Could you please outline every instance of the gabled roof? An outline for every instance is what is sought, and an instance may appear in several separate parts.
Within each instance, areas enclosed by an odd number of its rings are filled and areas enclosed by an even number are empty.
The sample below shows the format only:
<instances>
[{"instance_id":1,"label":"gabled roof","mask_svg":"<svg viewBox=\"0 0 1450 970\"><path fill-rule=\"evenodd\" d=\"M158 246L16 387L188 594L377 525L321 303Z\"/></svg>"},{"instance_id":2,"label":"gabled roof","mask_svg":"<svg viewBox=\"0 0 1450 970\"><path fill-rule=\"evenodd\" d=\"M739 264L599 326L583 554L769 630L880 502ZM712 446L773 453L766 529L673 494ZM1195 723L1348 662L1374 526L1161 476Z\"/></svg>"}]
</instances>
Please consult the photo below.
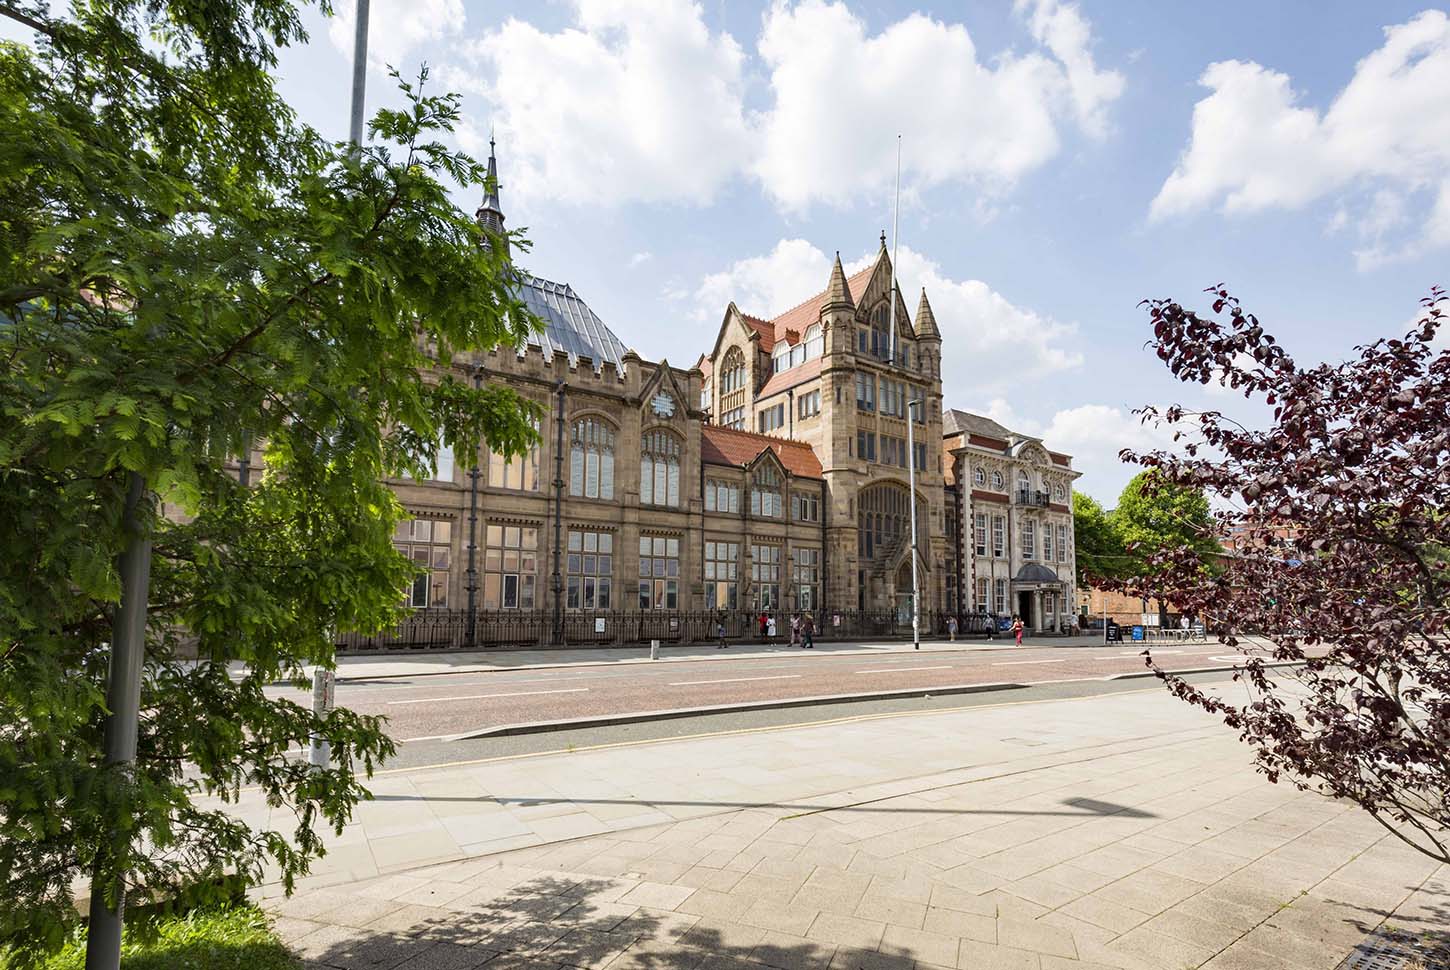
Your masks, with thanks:
<instances>
[{"instance_id":1,"label":"gabled roof","mask_svg":"<svg viewBox=\"0 0 1450 970\"><path fill-rule=\"evenodd\" d=\"M550 281L520 272L516 293L531 312L544 322L543 332L529 335L527 345L540 347L546 358L561 350L567 353L573 365L581 356L590 359L596 372L608 360L623 374L622 358L626 352L625 346L619 339L568 285Z\"/></svg>"},{"instance_id":2,"label":"gabled roof","mask_svg":"<svg viewBox=\"0 0 1450 970\"><path fill-rule=\"evenodd\" d=\"M821 307L830 290L824 290L779 315L771 322L774 338L771 342L785 338L788 331L796 331L796 339L787 341L793 346L805 329L819 321ZM852 300L856 302L870 279L875 263L850 277L846 281Z\"/></svg>"},{"instance_id":3,"label":"gabled roof","mask_svg":"<svg viewBox=\"0 0 1450 970\"><path fill-rule=\"evenodd\" d=\"M943 417L943 435L962 434L977 434L1006 440L1012 437L1024 437L1010 430L989 417L951 408Z\"/></svg>"},{"instance_id":4,"label":"gabled roof","mask_svg":"<svg viewBox=\"0 0 1450 970\"><path fill-rule=\"evenodd\" d=\"M710 378L713 372L713 364L711 360L702 354L694 367L700 371L706 379Z\"/></svg>"},{"instance_id":5,"label":"gabled roof","mask_svg":"<svg viewBox=\"0 0 1450 970\"><path fill-rule=\"evenodd\" d=\"M756 395L757 402L818 377L821 371L823 357L815 357L796 366L772 375Z\"/></svg>"},{"instance_id":6,"label":"gabled roof","mask_svg":"<svg viewBox=\"0 0 1450 970\"><path fill-rule=\"evenodd\" d=\"M712 425L704 425L701 429L701 455L703 463L736 467L750 464L766 450L772 451L786 470L796 477L823 478L822 465L812 448L806 443Z\"/></svg>"}]
</instances>

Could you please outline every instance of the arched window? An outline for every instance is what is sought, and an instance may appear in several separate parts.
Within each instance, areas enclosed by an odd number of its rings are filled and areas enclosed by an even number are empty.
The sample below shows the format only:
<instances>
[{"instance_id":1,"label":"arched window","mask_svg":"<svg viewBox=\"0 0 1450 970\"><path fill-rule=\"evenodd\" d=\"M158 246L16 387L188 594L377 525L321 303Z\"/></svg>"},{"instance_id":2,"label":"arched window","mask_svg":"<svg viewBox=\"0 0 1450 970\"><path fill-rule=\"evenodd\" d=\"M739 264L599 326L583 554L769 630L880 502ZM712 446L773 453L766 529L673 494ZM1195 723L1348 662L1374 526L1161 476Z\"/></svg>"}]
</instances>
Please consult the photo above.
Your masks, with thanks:
<instances>
[{"instance_id":1,"label":"arched window","mask_svg":"<svg viewBox=\"0 0 1450 970\"><path fill-rule=\"evenodd\" d=\"M1000 470L994 470L992 473L992 484L994 489L1000 491L1003 489L1004 481L1003 476Z\"/></svg>"},{"instance_id":2,"label":"arched window","mask_svg":"<svg viewBox=\"0 0 1450 970\"><path fill-rule=\"evenodd\" d=\"M1019 470L1018 481L1018 489L1024 496L1028 495L1031 491L1030 479L1028 473L1024 470Z\"/></svg>"},{"instance_id":3,"label":"arched window","mask_svg":"<svg viewBox=\"0 0 1450 970\"><path fill-rule=\"evenodd\" d=\"M657 429L646 433L642 439L641 462L640 503L675 507L679 505L680 457L680 442L674 435L666 431Z\"/></svg>"},{"instance_id":4,"label":"arched window","mask_svg":"<svg viewBox=\"0 0 1450 970\"><path fill-rule=\"evenodd\" d=\"M984 486L986 482L986 476L985 471L980 465L974 469L974 480L975 484Z\"/></svg>"},{"instance_id":5,"label":"arched window","mask_svg":"<svg viewBox=\"0 0 1450 970\"><path fill-rule=\"evenodd\" d=\"M805 353L805 346L802 341L790 349L790 366L794 367L804 362L806 358Z\"/></svg>"},{"instance_id":6,"label":"arched window","mask_svg":"<svg viewBox=\"0 0 1450 970\"><path fill-rule=\"evenodd\" d=\"M720 398L716 420L721 426L742 429L746 427L746 392L747 372L744 356L739 347L731 347L725 356L721 373L719 391Z\"/></svg>"},{"instance_id":7,"label":"arched window","mask_svg":"<svg viewBox=\"0 0 1450 970\"><path fill-rule=\"evenodd\" d=\"M896 484L884 482L867 487L860 494L858 505L858 556L863 563L894 555L902 543L909 543L911 513L906 489ZM927 509L919 500L917 509L918 545L924 547L927 522Z\"/></svg>"},{"instance_id":8,"label":"arched window","mask_svg":"<svg viewBox=\"0 0 1450 970\"><path fill-rule=\"evenodd\" d=\"M588 417L575 422L572 434L570 495L606 499L613 499L614 455L615 434L611 427L598 418Z\"/></svg>"},{"instance_id":9,"label":"arched window","mask_svg":"<svg viewBox=\"0 0 1450 970\"><path fill-rule=\"evenodd\" d=\"M823 352L823 333L819 324L815 324L807 328L803 339L804 353L804 359L809 360L821 356Z\"/></svg>"},{"instance_id":10,"label":"arched window","mask_svg":"<svg viewBox=\"0 0 1450 970\"><path fill-rule=\"evenodd\" d=\"M751 513L758 516L781 517L783 513L783 503L780 475L774 466L767 463L760 466L755 472L752 480L751 499Z\"/></svg>"},{"instance_id":11,"label":"arched window","mask_svg":"<svg viewBox=\"0 0 1450 970\"><path fill-rule=\"evenodd\" d=\"M726 355L722 374L721 387L722 394L727 394L745 388L745 364L743 356L738 347L732 347Z\"/></svg>"},{"instance_id":12,"label":"arched window","mask_svg":"<svg viewBox=\"0 0 1450 970\"><path fill-rule=\"evenodd\" d=\"M778 373L786 369L790 366L789 360L790 348L788 344L785 340L781 340L775 346L772 352L772 369L773 373Z\"/></svg>"}]
</instances>

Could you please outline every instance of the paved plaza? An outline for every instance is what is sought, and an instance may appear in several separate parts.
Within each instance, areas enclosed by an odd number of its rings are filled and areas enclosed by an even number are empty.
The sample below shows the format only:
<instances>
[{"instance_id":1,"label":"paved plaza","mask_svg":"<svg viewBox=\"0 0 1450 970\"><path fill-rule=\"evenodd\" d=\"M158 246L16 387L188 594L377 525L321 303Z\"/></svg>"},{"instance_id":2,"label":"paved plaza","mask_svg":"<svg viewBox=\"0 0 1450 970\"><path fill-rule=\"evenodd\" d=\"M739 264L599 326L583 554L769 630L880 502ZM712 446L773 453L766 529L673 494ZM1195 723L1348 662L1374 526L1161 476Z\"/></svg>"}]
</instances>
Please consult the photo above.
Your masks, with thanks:
<instances>
[{"instance_id":1,"label":"paved plaza","mask_svg":"<svg viewBox=\"0 0 1450 970\"><path fill-rule=\"evenodd\" d=\"M371 784L375 795L290 900L274 884L260 891L281 933L313 967L504 968L886 968L1078 968L1331 970L1380 924L1431 930L1444 924L1450 877L1355 807L1264 780L1230 731L1158 689L1100 697L893 716L494 760L382 774ZM266 806L244 800L241 810L256 822L268 818Z\"/></svg>"}]
</instances>

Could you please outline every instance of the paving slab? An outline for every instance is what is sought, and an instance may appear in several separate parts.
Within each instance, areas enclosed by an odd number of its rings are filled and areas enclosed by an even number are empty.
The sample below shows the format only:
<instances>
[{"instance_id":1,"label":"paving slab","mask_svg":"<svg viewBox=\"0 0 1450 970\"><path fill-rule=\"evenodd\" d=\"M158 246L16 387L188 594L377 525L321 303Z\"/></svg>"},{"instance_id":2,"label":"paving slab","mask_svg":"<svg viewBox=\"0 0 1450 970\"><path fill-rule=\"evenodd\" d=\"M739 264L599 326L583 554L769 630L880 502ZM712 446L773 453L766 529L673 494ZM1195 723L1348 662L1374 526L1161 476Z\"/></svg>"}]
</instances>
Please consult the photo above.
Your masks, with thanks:
<instances>
[{"instance_id":1,"label":"paving slab","mask_svg":"<svg viewBox=\"0 0 1450 970\"><path fill-rule=\"evenodd\" d=\"M1155 692L892 717L399 772L378 779L390 799L376 816L360 811L347 868L320 874L334 882L284 900L273 886L258 893L299 955L319 967L381 966L689 970L929 970L933 967L1152 970L1261 968L1329 970L1387 918L1429 939L1446 930L1450 873L1411 851L1353 806L1266 782L1230 731L1171 698ZM451 846L444 807L460 797L478 800L477 834L515 833ZM369 853L390 860L369 869L358 861ZM532 844L512 847L501 841L523 835ZM416 837L416 853L398 849Z\"/></svg>"}]
</instances>

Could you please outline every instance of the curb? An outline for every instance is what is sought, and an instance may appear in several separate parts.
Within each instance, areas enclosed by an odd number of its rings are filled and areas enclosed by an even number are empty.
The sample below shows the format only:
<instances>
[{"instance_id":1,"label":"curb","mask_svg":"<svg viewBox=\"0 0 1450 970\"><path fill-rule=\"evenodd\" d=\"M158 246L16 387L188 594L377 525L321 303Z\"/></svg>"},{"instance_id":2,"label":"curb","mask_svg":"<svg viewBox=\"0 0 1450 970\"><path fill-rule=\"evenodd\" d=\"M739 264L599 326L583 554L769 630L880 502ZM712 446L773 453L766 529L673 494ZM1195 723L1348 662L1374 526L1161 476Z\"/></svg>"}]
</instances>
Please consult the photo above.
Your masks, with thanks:
<instances>
[{"instance_id":1,"label":"curb","mask_svg":"<svg viewBox=\"0 0 1450 970\"><path fill-rule=\"evenodd\" d=\"M810 656L798 652L778 651L764 654L703 655L674 657L662 656L656 660L645 657L616 660L581 661L531 664L505 667L483 667L476 669L450 669L391 674L364 674L345 676L339 670L335 679L337 683L354 683L385 680L468 674L484 674L539 670L626 666L635 665L742 659L751 660L786 658L810 659ZM1053 645L1024 645L1021 649L1009 644L998 647L982 646L924 650L920 653L957 653L1002 651L1022 649L1076 649L1076 647ZM870 656L898 651L885 651L878 649L856 649L858 650L824 651L818 656ZM1099 645L1088 645L1082 649L1093 648ZM405 653L390 656L410 656Z\"/></svg>"},{"instance_id":2,"label":"curb","mask_svg":"<svg viewBox=\"0 0 1450 970\"><path fill-rule=\"evenodd\" d=\"M1216 666L1170 670L1163 673L1174 676L1229 671L1239 669L1237 665L1228 665L1222 664ZM1144 678L1158 678L1158 673L1151 670L1109 675L1100 679L1110 681ZM1304 661L1283 661L1263 664L1263 669L1272 669L1299 666L1303 665Z\"/></svg>"},{"instance_id":3,"label":"curb","mask_svg":"<svg viewBox=\"0 0 1450 970\"><path fill-rule=\"evenodd\" d=\"M826 695L697 707L659 710L503 725L451 735L443 739L447 742L649 722L718 714L767 710L777 710L865 701L968 694L1022 689L1029 685L1015 683L997 682L990 683L933 687L877 692Z\"/></svg>"}]
</instances>

